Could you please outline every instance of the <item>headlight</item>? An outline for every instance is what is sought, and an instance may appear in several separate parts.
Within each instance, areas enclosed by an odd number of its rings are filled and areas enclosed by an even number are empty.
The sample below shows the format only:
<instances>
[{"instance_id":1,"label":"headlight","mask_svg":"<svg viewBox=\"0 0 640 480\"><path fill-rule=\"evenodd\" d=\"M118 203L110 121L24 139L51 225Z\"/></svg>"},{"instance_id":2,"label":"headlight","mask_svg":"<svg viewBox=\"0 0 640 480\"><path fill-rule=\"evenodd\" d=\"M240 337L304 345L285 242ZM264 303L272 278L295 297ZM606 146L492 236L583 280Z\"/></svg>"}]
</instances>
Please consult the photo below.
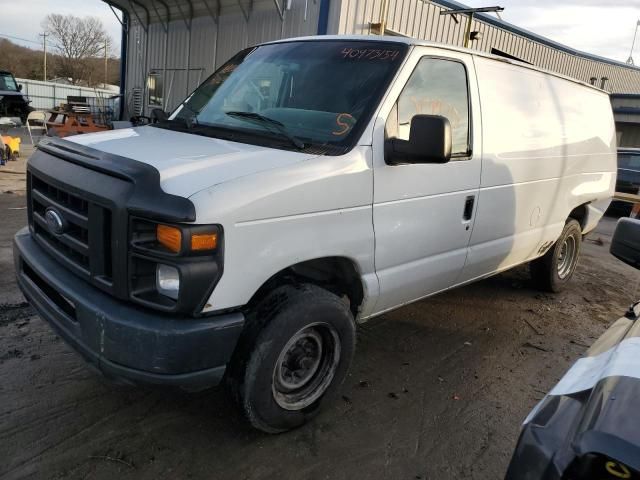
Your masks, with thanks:
<instances>
[{"instance_id":1,"label":"headlight","mask_svg":"<svg viewBox=\"0 0 640 480\"><path fill-rule=\"evenodd\" d=\"M128 273L129 281L129 296L131 300L149 307L169 312L197 315L201 312L223 272L224 236L222 226L215 224L198 225L160 222L133 216L130 220L129 255Z\"/></svg>"},{"instance_id":2,"label":"headlight","mask_svg":"<svg viewBox=\"0 0 640 480\"><path fill-rule=\"evenodd\" d=\"M189 252L203 252L215 250L217 248L218 240L217 231L212 230L210 231L187 232L186 243L183 239L183 230L179 227L162 224L156 225L156 236L157 240L163 247L167 248L170 252L178 254L184 251Z\"/></svg>"},{"instance_id":3,"label":"headlight","mask_svg":"<svg viewBox=\"0 0 640 480\"><path fill-rule=\"evenodd\" d=\"M158 293L166 296L177 301L180 287L180 276L178 270L174 267L162 264L158 264L156 270L156 286Z\"/></svg>"}]
</instances>

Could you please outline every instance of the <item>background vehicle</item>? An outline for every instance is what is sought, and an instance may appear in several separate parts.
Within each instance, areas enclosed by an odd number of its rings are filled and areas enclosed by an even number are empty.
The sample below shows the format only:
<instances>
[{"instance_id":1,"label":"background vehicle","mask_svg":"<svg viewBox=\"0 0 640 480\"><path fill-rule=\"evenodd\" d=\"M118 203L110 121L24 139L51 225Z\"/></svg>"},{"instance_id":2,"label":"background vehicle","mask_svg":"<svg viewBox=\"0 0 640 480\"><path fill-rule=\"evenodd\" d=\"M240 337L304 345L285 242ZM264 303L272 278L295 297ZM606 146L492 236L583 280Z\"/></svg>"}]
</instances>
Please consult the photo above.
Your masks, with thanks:
<instances>
[{"instance_id":1,"label":"background vehicle","mask_svg":"<svg viewBox=\"0 0 640 480\"><path fill-rule=\"evenodd\" d=\"M29 106L30 101L22 93L22 86L18 85L12 73L5 71L0 71L0 117L16 117L20 119L23 125L26 123L26 119L29 113L35 109Z\"/></svg>"},{"instance_id":2,"label":"background vehicle","mask_svg":"<svg viewBox=\"0 0 640 480\"><path fill-rule=\"evenodd\" d=\"M240 52L202 84L168 119L145 127L43 141L29 163L29 227L15 236L18 283L42 316L103 372L111 376L196 389L214 385L224 378L251 424L267 432L292 429L312 417L345 377L354 352L356 324L400 306L530 261L533 278L541 288L557 292L569 281L578 262L582 235L595 227L609 203L615 180L615 132L609 99L603 91L497 57L407 39L360 37L320 37L270 43Z\"/></svg>"},{"instance_id":3,"label":"background vehicle","mask_svg":"<svg viewBox=\"0 0 640 480\"><path fill-rule=\"evenodd\" d=\"M618 165L616 187L617 192L627 193L637 195L640 191L640 149L636 148L618 148ZM632 204L628 202L617 201L613 200L608 210L608 213L616 214L622 216L629 216L632 208Z\"/></svg>"},{"instance_id":4,"label":"background vehicle","mask_svg":"<svg viewBox=\"0 0 640 480\"><path fill-rule=\"evenodd\" d=\"M584 357L577 361L559 382L531 412L525 422L506 476L508 480L528 479L545 480L573 479L578 480L611 478L640 479L640 418L637 414L637 403L640 393L640 301L631 306L625 316L615 322L589 349ZM636 268L640 268L640 220L624 218L619 220L611 245L611 253L619 259Z\"/></svg>"}]
</instances>

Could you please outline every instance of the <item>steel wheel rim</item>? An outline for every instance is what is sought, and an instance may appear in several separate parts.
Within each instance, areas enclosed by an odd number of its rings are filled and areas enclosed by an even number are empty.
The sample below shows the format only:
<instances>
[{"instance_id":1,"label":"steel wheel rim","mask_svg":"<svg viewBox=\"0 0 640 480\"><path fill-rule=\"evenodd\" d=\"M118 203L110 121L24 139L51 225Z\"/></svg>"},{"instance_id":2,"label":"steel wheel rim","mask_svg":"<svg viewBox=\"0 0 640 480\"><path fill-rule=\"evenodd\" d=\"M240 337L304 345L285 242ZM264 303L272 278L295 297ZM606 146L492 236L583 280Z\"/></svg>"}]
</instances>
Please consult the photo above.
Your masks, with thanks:
<instances>
[{"instance_id":1,"label":"steel wheel rim","mask_svg":"<svg viewBox=\"0 0 640 480\"><path fill-rule=\"evenodd\" d=\"M562 279L566 278L572 272L577 256L577 248L575 236L566 237L560 247L560 251L558 256L557 267L558 277Z\"/></svg>"},{"instance_id":2,"label":"steel wheel rim","mask_svg":"<svg viewBox=\"0 0 640 480\"><path fill-rule=\"evenodd\" d=\"M290 338L282 349L273 370L272 389L273 398L279 406L287 410L301 410L313 404L325 393L335 375L340 358L341 349L339 337L334 327L325 323L317 323L307 326L297 332Z\"/></svg>"}]
</instances>

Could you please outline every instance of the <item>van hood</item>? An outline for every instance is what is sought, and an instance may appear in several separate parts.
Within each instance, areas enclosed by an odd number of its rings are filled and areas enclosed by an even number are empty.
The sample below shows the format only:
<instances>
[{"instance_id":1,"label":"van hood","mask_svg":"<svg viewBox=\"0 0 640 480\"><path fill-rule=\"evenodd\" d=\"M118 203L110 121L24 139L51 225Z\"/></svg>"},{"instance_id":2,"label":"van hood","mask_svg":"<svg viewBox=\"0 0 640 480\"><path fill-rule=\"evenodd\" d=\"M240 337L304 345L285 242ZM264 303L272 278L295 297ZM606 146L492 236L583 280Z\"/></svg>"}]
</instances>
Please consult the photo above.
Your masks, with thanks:
<instances>
[{"instance_id":1,"label":"van hood","mask_svg":"<svg viewBox=\"0 0 640 480\"><path fill-rule=\"evenodd\" d=\"M98 150L149 164L159 171L161 187L165 192L187 198L203 189L241 177L271 169L285 167L289 165L316 157L315 155L240 143L153 127L146 126L65 137L66 140Z\"/></svg>"}]
</instances>

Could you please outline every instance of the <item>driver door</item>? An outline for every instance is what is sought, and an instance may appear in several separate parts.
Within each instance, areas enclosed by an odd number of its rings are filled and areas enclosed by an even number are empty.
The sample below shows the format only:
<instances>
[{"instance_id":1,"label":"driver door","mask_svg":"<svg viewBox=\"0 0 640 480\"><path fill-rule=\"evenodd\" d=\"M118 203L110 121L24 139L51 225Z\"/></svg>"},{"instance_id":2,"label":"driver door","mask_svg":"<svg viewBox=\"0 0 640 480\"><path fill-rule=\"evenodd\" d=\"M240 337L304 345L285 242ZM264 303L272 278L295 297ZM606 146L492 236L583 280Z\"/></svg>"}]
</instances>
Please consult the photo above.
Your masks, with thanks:
<instances>
[{"instance_id":1,"label":"driver door","mask_svg":"<svg viewBox=\"0 0 640 480\"><path fill-rule=\"evenodd\" d=\"M375 232L375 265L381 291L374 310L379 313L434 293L455 285L464 266L475 215L480 179L481 149L480 134L480 111L474 70L471 55L446 51L446 58L442 56L444 50L418 47L412 53L407 65L393 87L374 129L374 187L373 220ZM413 164L391 165L385 155L384 141L389 138L408 139L411 118L417 114L442 115L449 119L452 129L452 159L446 164Z\"/></svg>"}]
</instances>

